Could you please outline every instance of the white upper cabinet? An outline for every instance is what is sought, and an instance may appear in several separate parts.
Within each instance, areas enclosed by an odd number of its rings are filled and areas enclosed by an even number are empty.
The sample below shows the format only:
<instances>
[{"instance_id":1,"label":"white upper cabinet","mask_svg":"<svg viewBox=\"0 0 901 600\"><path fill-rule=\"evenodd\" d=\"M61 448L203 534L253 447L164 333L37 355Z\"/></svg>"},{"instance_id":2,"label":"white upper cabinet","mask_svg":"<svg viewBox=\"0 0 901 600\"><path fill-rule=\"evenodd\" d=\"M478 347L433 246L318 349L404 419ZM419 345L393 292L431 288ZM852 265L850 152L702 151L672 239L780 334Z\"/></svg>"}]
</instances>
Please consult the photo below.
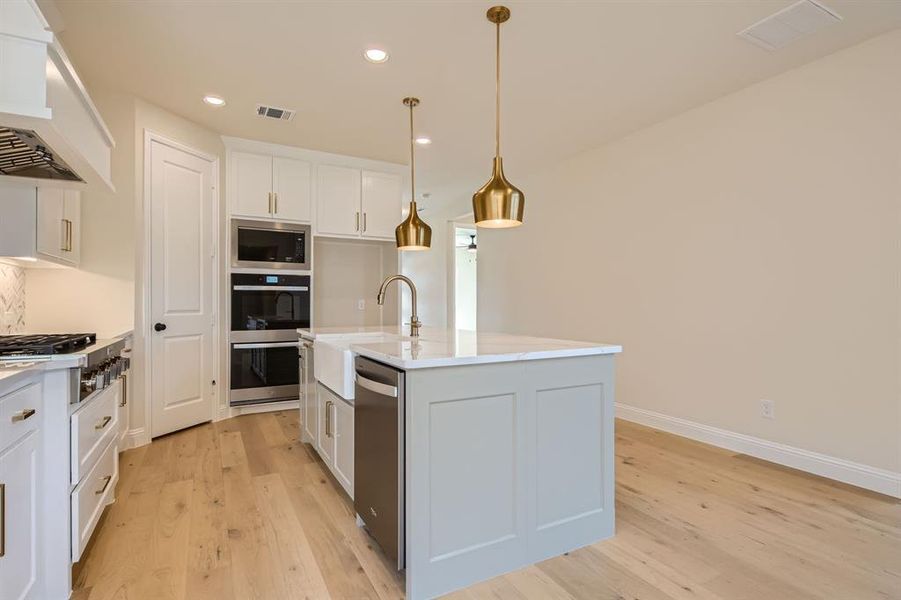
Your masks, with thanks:
<instances>
[{"instance_id":1,"label":"white upper cabinet","mask_svg":"<svg viewBox=\"0 0 901 600\"><path fill-rule=\"evenodd\" d=\"M359 169L326 165L318 165L317 170L317 206L316 233L328 235L333 234L359 237L361 229L361 173Z\"/></svg>"},{"instance_id":2,"label":"white upper cabinet","mask_svg":"<svg viewBox=\"0 0 901 600\"><path fill-rule=\"evenodd\" d=\"M317 201L316 234L328 236L357 237L366 239L393 240L395 228L401 220L402 189L403 178L395 174L369 171L346 167L319 165L317 169Z\"/></svg>"},{"instance_id":3,"label":"white upper cabinet","mask_svg":"<svg viewBox=\"0 0 901 600\"><path fill-rule=\"evenodd\" d=\"M229 152L227 171L227 196L230 217L293 222L311 224L314 236L393 241L395 228L402 221L403 190L404 176L400 165L242 139L223 137Z\"/></svg>"},{"instance_id":4,"label":"white upper cabinet","mask_svg":"<svg viewBox=\"0 0 901 600\"><path fill-rule=\"evenodd\" d=\"M236 216L270 218L272 209L272 157L262 155L240 152L235 152L231 154L232 199L231 197L232 214Z\"/></svg>"},{"instance_id":5,"label":"white upper cabinet","mask_svg":"<svg viewBox=\"0 0 901 600\"><path fill-rule=\"evenodd\" d=\"M68 228L68 242L65 247L68 249L64 252L63 259L67 262L77 266L80 263L81 219L81 195L79 191L75 190L65 190L64 195L64 208L63 215L65 224L63 228ZM40 230L37 238L40 239ZM38 196L40 199L40 191Z\"/></svg>"},{"instance_id":6,"label":"white upper cabinet","mask_svg":"<svg viewBox=\"0 0 901 600\"><path fill-rule=\"evenodd\" d=\"M49 189L45 188L37 190L37 251L46 256L61 259L66 248L67 228L65 221L65 194L63 189Z\"/></svg>"},{"instance_id":7,"label":"white upper cabinet","mask_svg":"<svg viewBox=\"0 0 901 600\"><path fill-rule=\"evenodd\" d=\"M67 264L78 265L80 258L80 191L52 188L37 188L37 226L36 249L41 258L55 259Z\"/></svg>"},{"instance_id":8,"label":"white upper cabinet","mask_svg":"<svg viewBox=\"0 0 901 600\"><path fill-rule=\"evenodd\" d=\"M306 222L311 220L311 164L300 160L246 152L235 151L231 153L230 167L231 216Z\"/></svg>"},{"instance_id":9,"label":"white upper cabinet","mask_svg":"<svg viewBox=\"0 0 901 600\"><path fill-rule=\"evenodd\" d=\"M401 209L403 180L400 175L367 171L362 171L362 208L363 220L362 233L366 237L393 239L395 230L401 219Z\"/></svg>"},{"instance_id":10,"label":"white upper cabinet","mask_svg":"<svg viewBox=\"0 0 901 600\"><path fill-rule=\"evenodd\" d=\"M3 217L0 221L0 256L39 262L33 265L29 262L24 266L46 266L50 263L76 267L80 260L80 241L81 199L79 191L59 188L11 186L0 190L0 198L4 199Z\"/></svg>"},{"instance_id":11,"label":"white upper cabinet","mask_svg":"<svg viewBox=\"0 0 901 600\"><path fill-rule=\"evenodd\" d=\"M312 218L311 195L311 165L307 162L290 158L274 157L272 169L274 218L295 221L310 222Z\"/></svg>"}]
</instances>

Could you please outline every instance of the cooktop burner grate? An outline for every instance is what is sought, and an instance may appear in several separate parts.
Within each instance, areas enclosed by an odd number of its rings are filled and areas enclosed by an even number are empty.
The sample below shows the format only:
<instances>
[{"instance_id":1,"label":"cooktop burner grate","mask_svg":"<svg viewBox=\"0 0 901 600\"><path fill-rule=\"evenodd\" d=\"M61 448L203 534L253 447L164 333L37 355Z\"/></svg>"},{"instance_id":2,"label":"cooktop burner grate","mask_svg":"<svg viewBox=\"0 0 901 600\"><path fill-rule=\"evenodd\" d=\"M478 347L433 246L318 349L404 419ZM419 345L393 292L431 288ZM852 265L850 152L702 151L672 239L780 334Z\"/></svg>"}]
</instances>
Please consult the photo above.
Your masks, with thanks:
<instances>
[{"instance_id":1,"label":"cooktop burner grate","mask_svg":"<svg viewBox=\"0 0 901 600\"><path fill-rule=\"evenodd\" d=\"M96 341L96 333L82 333L78 334L44 334L22 335L0 335L0 357L9 356L38 355L64 354L73 352L90 345Z\"/></svg>"}]
</instances>

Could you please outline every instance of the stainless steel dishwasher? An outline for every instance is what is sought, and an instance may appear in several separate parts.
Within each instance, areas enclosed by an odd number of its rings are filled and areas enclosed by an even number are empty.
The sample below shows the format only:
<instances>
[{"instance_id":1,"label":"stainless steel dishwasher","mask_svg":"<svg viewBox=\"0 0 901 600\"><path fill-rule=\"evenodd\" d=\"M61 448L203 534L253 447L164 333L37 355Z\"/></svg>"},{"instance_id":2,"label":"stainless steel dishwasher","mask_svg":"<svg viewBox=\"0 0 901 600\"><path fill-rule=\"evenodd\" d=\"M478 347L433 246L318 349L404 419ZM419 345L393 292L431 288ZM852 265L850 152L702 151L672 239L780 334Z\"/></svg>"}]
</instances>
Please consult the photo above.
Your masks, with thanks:
<instances>
[{"instance_id":1,"label":"stainless steel dishwasher","mask_svg":"<svg viewBox=\"0 0 901 600\"><path fill-rule=\"evenodd\" d=\"M356 513L386 555L395 560L399 571L405 567L404 447L404 372L357 355L355 359L354 439L354 505Z\"/></svg>"}]
</instances>

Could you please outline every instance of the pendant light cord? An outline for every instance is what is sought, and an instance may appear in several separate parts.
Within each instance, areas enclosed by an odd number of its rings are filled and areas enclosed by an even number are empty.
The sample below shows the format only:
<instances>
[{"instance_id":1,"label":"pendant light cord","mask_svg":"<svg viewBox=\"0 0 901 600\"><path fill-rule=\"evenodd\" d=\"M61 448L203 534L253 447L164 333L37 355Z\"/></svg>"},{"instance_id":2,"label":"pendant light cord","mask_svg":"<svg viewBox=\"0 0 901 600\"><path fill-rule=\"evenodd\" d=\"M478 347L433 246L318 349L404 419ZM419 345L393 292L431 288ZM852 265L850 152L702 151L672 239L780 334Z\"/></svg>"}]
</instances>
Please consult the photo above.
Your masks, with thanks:
<instances>
[{"instance_id":1,"label":"pendant light cord","mask_svg":"<svg viewBox=\"0 0 901 600\"><path fill-rule=\"evenodd\" d=\"M500 158L500 29L501 25L499 21L496 25L496 158Z\"/></svg>"},{"instance_id":2,"label":"pendant light cord","mask_svg":"<svg viewBox=\"0 0 901 600\"><path fill-rule=\"evenodd\" d=\"M413 111L414 105L411 101L410 106L410 145L411 167L411 203L415 203L415 174L414 141Z\"/></svg>"}]
</instances>

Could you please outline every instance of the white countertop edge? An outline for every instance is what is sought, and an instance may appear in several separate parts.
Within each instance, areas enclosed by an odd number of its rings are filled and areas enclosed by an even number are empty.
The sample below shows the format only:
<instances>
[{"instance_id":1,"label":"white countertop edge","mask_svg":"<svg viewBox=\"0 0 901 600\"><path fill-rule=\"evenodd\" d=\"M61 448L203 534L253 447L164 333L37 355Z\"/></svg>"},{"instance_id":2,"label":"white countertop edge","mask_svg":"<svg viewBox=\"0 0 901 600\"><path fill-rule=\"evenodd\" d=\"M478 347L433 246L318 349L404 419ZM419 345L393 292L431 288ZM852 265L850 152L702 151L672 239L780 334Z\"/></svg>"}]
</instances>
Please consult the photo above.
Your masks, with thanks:
<instances>
[{"instance_id":1,"label":"white countertop edge","mask_svg":"<svg viewBox=\"0 0 901 600\"><path fill-rule=\"evenodd\" d=\"M622 352L622 346L607 345L592 347L523 352L525 353L493 354L475 356L445 357L414 359L404 359L382 353L368 348L364 345L351 344L349 349L357 354L404 370L486 364L576 357L583 356L616 354Z\"/></svg>"},{"instance_id":2,"label":"white countertop edge","mask_svg":"<svg viewBox=\"0 0 901 600\"><path fill-rule=\"evenodd\" d=\"M32 361L24 360L16 364L23 364L21 368L0 366L0 396L13 388L18 387L18 384L40 373L53 370L74 368L82 365L84 357L76 355L68 355L60 359L45 359Z\"/></svg>"}]
</instances>

